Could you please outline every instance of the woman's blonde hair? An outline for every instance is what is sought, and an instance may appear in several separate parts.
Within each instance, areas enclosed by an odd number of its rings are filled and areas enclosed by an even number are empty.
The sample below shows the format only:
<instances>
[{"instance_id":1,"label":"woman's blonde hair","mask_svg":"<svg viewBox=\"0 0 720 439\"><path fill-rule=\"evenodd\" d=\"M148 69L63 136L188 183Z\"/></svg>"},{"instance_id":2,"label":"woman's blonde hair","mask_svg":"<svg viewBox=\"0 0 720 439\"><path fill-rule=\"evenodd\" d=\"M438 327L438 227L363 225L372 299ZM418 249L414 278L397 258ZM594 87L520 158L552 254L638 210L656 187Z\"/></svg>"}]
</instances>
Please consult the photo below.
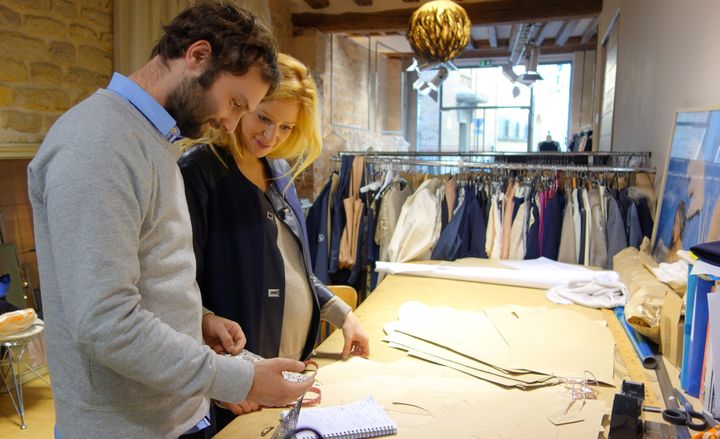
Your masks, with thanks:
<instances>
[{"instance_id":1,"label":"woman's blonde hair","mask_svg":"<svg viewBox=\"0 0 720 439\"><path fill-rule=\"evenodd\" d=\"M297 123L288 138L280 145L268 154L268 158L289 160L291 166L289 173L294 179L315 161L319 156L322 145L319 120L317 87L307 67L295 58L283 53L278 53L278 66L281 73L281 79L278 86L272 94L265 97L262 102L289 101L297 102L300 107ZM228 133L220 129L211 129L203 138L196 140L185 140L180 144L183 149L187 149L197 144L207 144L213 147L227 148L238 161L242 156L241 136L234 133ZM241 123L236 130L241 129Z\"/></svg>"}]
</instances>

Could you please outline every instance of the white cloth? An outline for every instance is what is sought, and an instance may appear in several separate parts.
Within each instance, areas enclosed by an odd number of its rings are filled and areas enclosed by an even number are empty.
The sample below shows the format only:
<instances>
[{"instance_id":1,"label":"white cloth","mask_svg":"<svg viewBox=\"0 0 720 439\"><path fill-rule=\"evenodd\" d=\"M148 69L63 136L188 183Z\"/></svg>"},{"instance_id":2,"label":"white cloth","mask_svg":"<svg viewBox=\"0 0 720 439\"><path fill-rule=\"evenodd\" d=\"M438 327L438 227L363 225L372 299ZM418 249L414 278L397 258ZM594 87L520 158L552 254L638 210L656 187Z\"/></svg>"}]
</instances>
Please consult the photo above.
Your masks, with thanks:
<instances>
[{"instance_id":1,"label":"white cloth","mask_svg":"<svg viewBox=\"0 0 720 439\"><path fill-rule=\"evenodd\" d=\"M433 178L424 182L413 195L408 198L403 206L394 232L388 247L388 257L391 262L403 262L418 259L429 259L433 248L439 237L441 228L441 207L439 198L435 192L442 189L443 183L439 178Z\"/></svg>"},{"instance_id":2,"label":"white cloth","mask_svg":"<svg viewBox=\"0 0 720 439\"><path fill-rule=\"evenodd\" d=\"M614 282L595 279L591 280L574 281L569 283L551 288L547 291L546 296L551 302L561 304L570 304L574 303L592 308L612 308L625 305L628 297L628 291L626 286L620 282Z\"/></svg>"},{"instance_id":3,"label":"white cloth","mask_svg":"<svg viewBox=\"0 0 720 439\"><path fill-rule=\"evenodd\" d=\"M683 260L679 260L673 263L660 263L656 268L649 265L645 265L648 270L653 273L658 280L670 286L674 290L682 294L683 296L687 287L688 273L688 263Z\"/></svg>"}]
</instances>

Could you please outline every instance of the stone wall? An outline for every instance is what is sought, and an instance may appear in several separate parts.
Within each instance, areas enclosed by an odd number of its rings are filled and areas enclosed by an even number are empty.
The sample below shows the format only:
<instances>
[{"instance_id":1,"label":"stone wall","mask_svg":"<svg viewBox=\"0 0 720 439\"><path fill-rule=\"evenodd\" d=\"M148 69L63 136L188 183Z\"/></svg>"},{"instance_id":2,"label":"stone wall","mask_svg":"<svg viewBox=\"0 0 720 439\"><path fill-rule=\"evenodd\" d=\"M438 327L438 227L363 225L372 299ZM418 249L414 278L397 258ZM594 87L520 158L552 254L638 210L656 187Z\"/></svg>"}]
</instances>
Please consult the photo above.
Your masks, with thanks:
<instances>
[{"instance_id":1,"label":"stone wall","mask_svg":"<svg viewBox=\"0 0 720 439\"><path fill-rule=\"evenodd\" d=\"M0 148L17 144L35 146L41 142L48 129L63 112L86 97L96 89L106 84L112 72L113 36L112 0L5 0L0 6L0 100Z\"/></svg>"},{"instance_id":2,"label":"stone wall","mask_svg":"<svg viewBox=\"0 0 720 439\"><path fill-rule=\"evenodd\" d=\"M26 171L29 160L50 127L63 112L108 82L113 69L113 0L3 0L0 8L0 158L25 157L21 159L0 160L0 230L4 242L15 244L21 266L25 269L32 287L39 287L34 246L31 209L27 194Z\"/></svg>"}]
</instances>

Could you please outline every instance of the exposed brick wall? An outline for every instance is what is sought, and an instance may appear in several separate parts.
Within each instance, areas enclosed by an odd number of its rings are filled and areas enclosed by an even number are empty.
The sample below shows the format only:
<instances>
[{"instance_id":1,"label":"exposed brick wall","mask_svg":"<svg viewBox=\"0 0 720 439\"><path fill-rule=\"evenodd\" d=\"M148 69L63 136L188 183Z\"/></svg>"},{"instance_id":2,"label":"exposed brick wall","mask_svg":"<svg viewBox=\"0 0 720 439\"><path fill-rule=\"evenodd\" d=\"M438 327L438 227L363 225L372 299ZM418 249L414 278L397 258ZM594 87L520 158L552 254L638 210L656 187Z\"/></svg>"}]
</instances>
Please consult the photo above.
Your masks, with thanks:
<instances>
[{"instance_id":1,"label":"exposed brick wall","mask_svg":"<svg viewBox=\"0 0 720 439\"><path fill-rule=\"evenodd\" d=\"M32 214L27 191L27 179L26 170L29 160L0 160L0 231L5 242L15 244L21 266L26 268L31 286L35 288L39 286L36 256L34 249L34 239L32 225Z\"/></svg>"},{"instance_id":2,"label":"exposed brick wall","mask_svg":"<svg viewBox=\"0 0 720 439\"><path fill-rule=\"evenodd\" d=\"M113 38L112 0L4 0L0 6L0 101L0 148L4 144L27 143L40 143L48 129L62 113L98 88L106 84L112 72Z\"/></svg>"},{"instance_id":3,"label":"exposed brick wall","mask_svg":"<svg viewBox=\"0 0 720 439\"><path fill-rule=\"evenodd\" d=\"M400 107L396 106L380 104L376 109L367 86L372 82L368 70L368 49L343 36L335 36L335 51L331 53L331 36L312 31L306 31L302 34L294 37L291 54L309 66L321 92L322 112L323 152L313 165L312 173L308 172L296 184L299 194L312 200L319 194L336 164L331 161L331 157L340 150L364 150L370 146L378 150L391 150L395 151L408 150L409 145L401 135L385 135L381 133L383 124L395 128L401 125L399 118ZM377 80L391 88L400 81L396 73L387 68L391 66L396 69L401 65L390 60L381 70L381 77ZM383 90L385 100L394 93L396 97L402 92L398 90L391 93L387 90ZM370 63L376 56L375 52L370 52ZM360 126L364 128L353 128L342 124ZM385 109L396 114L384 115ZM375 124L375 120L384 122ZM331 94L331 86L335 90Z\"/></svg>"}]
</instances>

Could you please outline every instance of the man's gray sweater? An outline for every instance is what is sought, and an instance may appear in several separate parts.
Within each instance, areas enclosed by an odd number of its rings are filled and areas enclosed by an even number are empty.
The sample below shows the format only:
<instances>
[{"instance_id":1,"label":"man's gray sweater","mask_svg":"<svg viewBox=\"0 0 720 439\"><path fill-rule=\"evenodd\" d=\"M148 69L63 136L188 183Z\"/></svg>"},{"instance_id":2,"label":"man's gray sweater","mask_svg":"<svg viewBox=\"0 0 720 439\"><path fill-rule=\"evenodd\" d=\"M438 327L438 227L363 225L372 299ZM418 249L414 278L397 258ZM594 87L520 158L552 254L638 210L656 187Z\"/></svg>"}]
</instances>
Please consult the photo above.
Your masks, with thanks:
<instances>
[{"instance_id":1,"label":"man's gray sweater","mask_svg":"<svg viewBox=\"0 0 720 439\"><path fill-rule=\"evenodd\" d=\"M217 355L202 343L201 326L202 312L201 297L195 281L195 266L190 223L182 179L176 164L179 153L132 104L111 92L100 90L62 116L51 129L28 170L29 193L32 206L46 326L47 352L59 431L63 438L175 438L196 424L208 411L208 398L231 402L243 400L252 384L253 368L247 363Z\"/></svg>"}]
</instances>

